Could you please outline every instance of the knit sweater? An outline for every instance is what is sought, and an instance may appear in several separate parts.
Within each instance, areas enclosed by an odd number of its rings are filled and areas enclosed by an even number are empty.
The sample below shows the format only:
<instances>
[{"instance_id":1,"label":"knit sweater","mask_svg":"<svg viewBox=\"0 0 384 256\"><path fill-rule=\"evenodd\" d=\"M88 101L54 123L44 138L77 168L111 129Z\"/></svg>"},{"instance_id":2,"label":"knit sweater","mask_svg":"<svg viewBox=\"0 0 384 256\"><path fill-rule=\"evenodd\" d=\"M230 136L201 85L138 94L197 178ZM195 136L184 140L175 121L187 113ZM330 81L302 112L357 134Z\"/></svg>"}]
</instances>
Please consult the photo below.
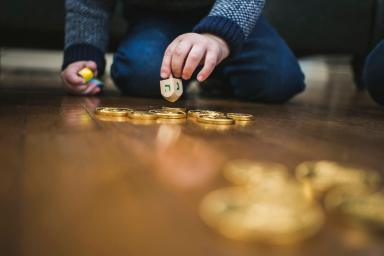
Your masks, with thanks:
<instances>
[{"instance_id":1,"label":"knit sweater","mask_svg":"<svg viewBox=\"0 0 384 256\"><path fill-rule=\"evenodd\" d=\"M209 33L214 34L224 39L229 46L232 54L238 52L241 48L241 46L254 27L262 11L265 0L161 0L123 0L125 5L133 5L154 8L172 10L186 10L194 8L208 7L212 6L209 14L197 23L191 32L202 33ZM104 55L108 44L109 26L109 21L117 0L65 0L66 14L65 41L63 69L73 62L83 60L92 60L96 62L98 67L98 73L103 74L105 67L105 62Z\"/></svg>"}]
</instances>

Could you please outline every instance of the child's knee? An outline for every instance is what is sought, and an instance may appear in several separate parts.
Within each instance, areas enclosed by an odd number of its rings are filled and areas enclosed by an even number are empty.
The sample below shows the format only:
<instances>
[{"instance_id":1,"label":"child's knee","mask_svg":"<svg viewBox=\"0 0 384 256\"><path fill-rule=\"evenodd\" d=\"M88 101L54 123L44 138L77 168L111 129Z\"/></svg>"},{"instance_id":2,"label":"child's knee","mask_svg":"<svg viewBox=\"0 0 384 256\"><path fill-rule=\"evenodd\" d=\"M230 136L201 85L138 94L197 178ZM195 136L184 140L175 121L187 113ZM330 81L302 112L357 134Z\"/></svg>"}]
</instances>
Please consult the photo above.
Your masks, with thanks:
<instances>
[{"instance_id":1,"label":"child's knee","mask_svg":"<svg viewBox=\"0 0 384 256\"><path fill-rule=\"evenodd\" d=\"M272 103L282 103L287 101L305 89L304 75L297 63L293 63L290 67L283 68L272 64L264 69L248 73L249 74L238 75L232 79L235 96L241 99L253 101Z\"/></svg>"},{"instance_id":2,"label":"child's knee","mask_svg":"<svg viewBox=\"0 0 384 256\"><path fill-rule=\"evenodd\" d=\"M384 77L383 73L384 67L384 41L382 41L372 52L367 58L366 63L363 74L364 83L368 91L374 100L378 103L384 105L384 85L383 87Z\"/></svg>"},{"instance_id":3,"label":"child's knee","mask_svg":"<svg viewBox=\"0 0 384 256\"><path fill-rule=\"evenodd\" d=\"M124 42L122 44L114 56L114 60L111 69L111 75L117 87L125 94L134 96L153 97L160 97L159 83L160 75L160 68L166 43L164 41L162 47L153 43L153 36L144 35L140 36L132 37Z\"/></svg>"},{"instance_id":4,"label":"child's knee","mask_svg":"<svg viewBox=\"0 0 384 256\"><path fill-rule=\"evenodd\" d=\"M135 96L148 97L156 97L160 96L159 81L159 69L149 65L145 65L141 60L126 61L125 59L120 59L117 57L115 57L114 62L111 68L111 76L115 84L120 90L123 94Z\"/></svg>"}]
</instances>

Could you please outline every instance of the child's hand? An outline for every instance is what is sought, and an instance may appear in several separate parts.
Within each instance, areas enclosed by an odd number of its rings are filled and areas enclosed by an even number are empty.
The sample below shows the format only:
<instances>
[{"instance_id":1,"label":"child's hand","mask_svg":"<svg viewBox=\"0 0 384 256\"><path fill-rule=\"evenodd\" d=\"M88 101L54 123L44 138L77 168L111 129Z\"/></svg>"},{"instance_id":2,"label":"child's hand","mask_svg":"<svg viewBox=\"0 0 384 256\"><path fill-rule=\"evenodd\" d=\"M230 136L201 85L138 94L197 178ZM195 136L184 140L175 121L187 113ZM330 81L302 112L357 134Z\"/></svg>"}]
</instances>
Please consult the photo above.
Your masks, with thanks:
<instances>
[{"instance_id":1,"label":"child's hand","mask_svg":"<svg viewBox=\"0 0 384 256\"><path fill-rule=\"evenodd\" d=\"M64 83L65 90L72 94L79 95L94 95L100 92L100 88L98 88L95 84L89 85L85 84L85 79L78 74L80 70L86 67L90 68L94 73L96 78L97 74L97 66L95 62L91 61L77 61L67 66L65 70L61 73L61 77Z\"/></svg>"},{"instance_id":2,"label":"child's hand","mask_svg":"<svg viewBox=\"0 0 384 256\"><path fill-rule=\"evenodd\" d=\"M186 80L190 79L193 73L200 63L203 67L197 76L198 81L203 81L207 79L213 71L215 67L229 55L230 51L228 46L224 40L212 34L206 34L188 33L179 36L169 45L165 52L161 69L161 77L165 79L169 78L171 74L177 78L181 77Z\"/></svg>"}]
</instances>

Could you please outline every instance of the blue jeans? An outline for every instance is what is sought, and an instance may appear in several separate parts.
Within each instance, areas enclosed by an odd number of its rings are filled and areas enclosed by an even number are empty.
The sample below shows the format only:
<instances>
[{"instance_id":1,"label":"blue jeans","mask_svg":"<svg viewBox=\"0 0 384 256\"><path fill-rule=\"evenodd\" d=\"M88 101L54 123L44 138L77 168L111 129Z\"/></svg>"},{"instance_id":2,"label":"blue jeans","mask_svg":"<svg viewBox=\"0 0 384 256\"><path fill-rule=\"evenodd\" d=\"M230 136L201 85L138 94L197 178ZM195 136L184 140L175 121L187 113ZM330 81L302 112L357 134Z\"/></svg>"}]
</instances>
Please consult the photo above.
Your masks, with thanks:
<instances>
[{"instance_id":1,"label":"blue jeans","mask_svg":"<svg viewBox=\"0 0 384 256\"><path fill-rule=\"evenodd\" d=\"M384 39L376 47L367 57L364 69L363 75L363 79L365 86L372 97L378 104L384 105Z\"/></svg>"},{"instance_id":2,"label":"blue jeans","mask_svg":"<svg viewBox=\"0 0 384 256\"><path fill-rule=\"evenodd\" d=\"M293 53L264 17L261 17L256 26L244 44L241 52L219 65L211 76L222 79L222 86L228 86L234 98L245 100L274 103L280 103L286 101L305 89L304 76ZM134 20L130 29L115 54L111 71L111 75L115 83L124 94L133 96L150 97L161 97L159 86L160 74L160 68L164 52L166 48L174 38L181 34L189 32L201 17L195 17L191 13L188 18L170 15L158 16L141 16Z\"/></svg>"}]
</instances>

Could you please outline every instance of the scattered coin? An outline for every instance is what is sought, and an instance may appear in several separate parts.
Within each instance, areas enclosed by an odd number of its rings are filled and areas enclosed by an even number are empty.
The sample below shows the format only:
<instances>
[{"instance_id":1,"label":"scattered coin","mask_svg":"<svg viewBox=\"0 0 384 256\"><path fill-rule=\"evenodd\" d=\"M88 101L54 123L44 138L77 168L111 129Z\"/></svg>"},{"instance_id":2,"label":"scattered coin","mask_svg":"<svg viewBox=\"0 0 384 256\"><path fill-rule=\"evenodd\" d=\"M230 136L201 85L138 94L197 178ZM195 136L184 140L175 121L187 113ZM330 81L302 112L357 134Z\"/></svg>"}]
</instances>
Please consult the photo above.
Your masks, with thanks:
<instances>
[{"instance_id":1,"label":"scattered coin","mask_svg":"<svg viewBox=\"0 0 384 256\"><path fill-rule=\"evenodd\" d=\"M133 111L128 113L128 117L132 118L130 119L145 120L154 120L158 118L159 117L155 114L148 111Z\"/></svg>"},{"instance_id":2,"label":"scattered coin","mask_svg":"<svg viewBox=\"0 0 384 256\"><path fill-rule=\"evenodd\" d=\"M117 116L113 117L115 116L101 115L96 115L96 118L99 120L106 122L126 122L128 121L128 117L124 116Z\"/></svg>"},{"instance_id":3,"label":"scattered coin","mask_svg":"<svg viewBox=\"0 0 384 256\"><path fill-rule=\"evenodd\" d=\"M189 110L188 113L188 117L196 118L201 115L218 116L222 116L226 115L222 112L207 110L201 110L198 109L194 110Z\"/></svg>"},{"instance_id":4,"label":"scattered coin","mask_svg":"<svg viewBox=\"0 0 384 256\"><path fill-rule=\"evenodd\" d=\"M235 120L236 121L252 121L254 120L254 116L250 114L238 113L227 113L227 117Z\"/></svg>"},{"instance_id":5,"label":"scattered coin","mask_svg":"<svg viewBox=\"0 0 384 256\"><path fill-rule=\"evenodd\" d=\"M352 225L375 231L384 231L384 193L377 192L371 193L367 190L361 188L347 187L342 187L331 190L326 196L324 201L325 207L328 211L339 216L342 221Z\"/></svg>"},{"instance_id":6,"label":"scattered coin","mask_svg":"<svg viewBox=\"0 0 384 256\"><path fill-rule=\"evenodd\" d=\"M163 107L160 109L155 109L147 111L135 111L132 109L125 108L105 107L98 107L95 112L97 115L101 115L115 117L123 117L127 116L133 119L149 120L160 119L183 119L187 117L190 117L202 124L205 124L204 128L207 129L219 130L221 131L227 129L217 128L219 126L231 125L235 123L238 125L245 125L249 123L249 121L253 120L253 116L249 114L237 113L228 113L227 115L223 112L207 110L200 109L190 110L186 113L186 108L180 107ZM122 121L117 119L114 121ZM153 116L155 114L156 118Z\"/></svg>"},{"instance_id":7,"label":"scattered coin","mask_svg":"<svg viewBox=\"0 0 384 256\"><path fill-rule=\"evenodd\" d=\"M311 162L305 162L296 167L296 176L298 180L308 183L313 189L314 191L322 193L327 191L333 187L349 184L356 186L364 186L375 190L379 186L380 180L380 175L375 171L338 163L329 161L315 161Z\"/></svg>"},{"instance_id":8,"label":"scattered coin","mask_svg":"<svg viewBox=\"0 0 384 256\"><path fill-rule=\"evenodd\" d=\"M183 119L187 117L186 112L180 111L172 111L161 109L158 109L154 110L150 110L147 112L155 114L158 118L169 119Z\"/></svg>"},{"instance_id":9,"label":"scattered coin","mask_svg":"<svg viewBox=\"0 0 384 256\"><path fill-rule=\"evenodd\" d=\"M317 204L309 204L302 198L292 194L291 195L289 189L282 194L270 194L271 190L260 189L260 187L256 187L249 189L242 187L233 187L218 190L210 193L203 200L200 206L200 214L203 220L210 226L226 237L233 239L247 241L258 241L276 244L285 244L297 242L308 238L317 233L323 225L325 216ZM292 201L297 202L292 205Z\"/></svg>"},{"instance_id":10,"label":"scattered coin","mask_svg":"<svg viewBox=\"0 0 384 256\"><path fill-rule=\"evenodd\" d=\"M231 129L233 127L229 125L220 125L204 123L197 122L198 125L205 130L215 131L224 132L225 132Z\"/></svg>"},{"instance_id":11,"label":"scattered coin","mask_svg":"<svg viewBox=\"0 0 384 256\"><path fill-rule=\"evenodd\" d=\"M105 107L99 107L95 109L95 114L100 115L110 116L115 117L123 117L128 116L126 115L134 110L127 108L123 108Z\"/></svg>"},{"instance_id":12,"label":"scattered coin","mask_svg":"<svg viewBox=\"0 0 384 256\"><path fill-rule=\"evenodd\" d=\"M258 184L267 180L273 180L274 183L280 180L284 180L288 179L288 171L287 167L281 164L272 162L258 161L253 161L245 159L239 159L237 160L230 161L223 167L223 174L226 179L237 185Z\"/></svg>"},{"instance_id":13,"label":"scattered coin","mask_svg":"<svg viewBox=\"0 0 384 256\"><path fill-rule=\"evenodd\" d=\"M224 116L218 115L208 115L202 114L197 117L197 122L210 124L221 125L232 125L236 122L232 119L228 118Z\"/></svg>"}]
</instances>

